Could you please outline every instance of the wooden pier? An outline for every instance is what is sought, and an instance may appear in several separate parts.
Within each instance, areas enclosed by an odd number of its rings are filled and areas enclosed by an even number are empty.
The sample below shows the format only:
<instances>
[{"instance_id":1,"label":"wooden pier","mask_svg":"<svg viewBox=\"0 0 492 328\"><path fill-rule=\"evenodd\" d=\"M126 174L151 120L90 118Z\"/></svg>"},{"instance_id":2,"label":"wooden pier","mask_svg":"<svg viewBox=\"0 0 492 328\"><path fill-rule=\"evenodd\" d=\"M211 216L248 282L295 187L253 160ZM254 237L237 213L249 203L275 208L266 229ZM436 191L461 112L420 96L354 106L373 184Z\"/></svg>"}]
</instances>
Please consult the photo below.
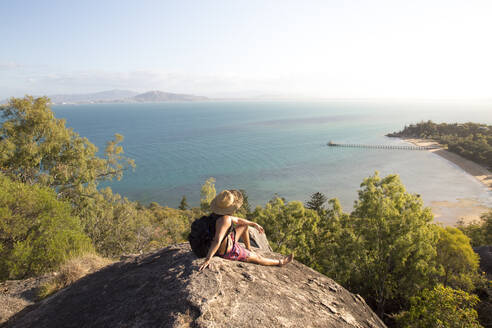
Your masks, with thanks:
<instances>
[{"instance_id":1,"label":"wooden pier","mask_svg":"<svg viewBox=\"0 0 492 328\"><path fill-rule=\"evenodd\" d=\"M441 147L437 146L423 146L401 145L377 145L359 144L339 143L335 143L331 141L330 142L326 144L331 147L344 147L359 148L382 149L405 150L427 150L438 149Z\"/></svg>"}]
</instances>

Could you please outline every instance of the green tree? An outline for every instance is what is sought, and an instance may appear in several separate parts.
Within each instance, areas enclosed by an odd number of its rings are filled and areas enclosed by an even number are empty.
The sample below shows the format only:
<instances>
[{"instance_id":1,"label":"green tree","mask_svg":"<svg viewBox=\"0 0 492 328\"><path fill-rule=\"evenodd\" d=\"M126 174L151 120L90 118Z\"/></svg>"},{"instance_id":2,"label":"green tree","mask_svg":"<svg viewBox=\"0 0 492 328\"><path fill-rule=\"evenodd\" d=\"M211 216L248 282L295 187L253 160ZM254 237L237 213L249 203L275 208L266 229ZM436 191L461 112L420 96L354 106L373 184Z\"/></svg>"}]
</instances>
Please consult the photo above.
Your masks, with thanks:
<instances>
[{"instance_id":1,"label":"green tree","mask_svg":"<svg viewBox=\"0 0 492 328\"><path fill-rule=\"evenodd\" d=\"M18 279L40 274L54 269L68 258L93 251L90 239L84 234L78 218L71 215L71 207L69 203L58 200L54 192L49 188L36 185L32 186L20 182L14 181L0 174L0 280L9 279Z\"/></svg>"},{"instance_id":2,"label":"green tree","mask_svg":"<svg viewBox=\"0 0 492 328\"><path fill-rule=\"evenodd\" d=\"M178 209L183 210L184 210L188 209L189 205L188 206L187 200L185 195L183 195L182 200L181 198L180 204L178 208Z\"/></svg>"},{"instance_id":3,"label":"green tree","mask_svg":"<svg viewBox=\"0 0 492 328\"><path fill-rule=\"evenodd\" d=\"M215 183L215 178L211 177L205 181L201 188L201 193L200 206L203 211L209 211L211 201L215 198L216 194Z\"/></svg>"},{"instance_id":4,"label":"green tree","mask_svg":"<svg viewBox=\"0 0 492 328\"><path fill-rule=\"evenodd\" d=\"M108 187L88 197L84 197L80 199L78 207L73 210L78 216L83 218L82 223L87 234L91 239L98 253L107 257L116 257L122 254L128 254L141 253L149 250L152 242L160 238L155 236L159 231L156 225L152 221L152 217L150 211L145 208L138 209L137 202L132 202L118 194L114 194L109 187Z\"/></svg>"},{"instance_id":5,"label":"green tree","mask_svg":"<svg viewBox=\"0 0 492 328\"><path fill-rule=\"evenodd\" d=\"M281 198L274 198L263 208L258 206L253 214L254 220L258 223L263 226L268 237L273 250L280 253L285 254L295 253L298 260L308 265L313 265L315 260L311 255L316 246L316 240L317 226L320 219L316 212L305 208L301 202L297 201L293 201L286 204Z\"/></svg>"},{"instance_id":6,"label":"green tree","mask_svg":"<svg viewBox=\"0 0 492 328\"><path fill-rule=\"evenodd\" d=\"M466 235L470 238L472 246L475 247L487 245L492 245L492 210L489 210L488 212L482 215L480 220L467 224L466 225L462 219L458 224L458 228Z\"/></svg>"},{"instance_id":7,"label":"green tree","mask_svg":"<svg viewBox=\"0 0 492 328\"><path fill-rule=\"evenodd\" d=\"M461 290L457 290L441 285L437 285L432 290L426 289L419 295L411 298L411 305L409 310L401 313L396 316L398 324L402 327L409 328L478 328L482 327L478 321L478 315L474 308L477 304L479 300L477 296L469 294Z\"/></svg>"},{"instance_id":8,"label":"green tree","mask_svg":"<svg viewBox=\"0 0 492 328\"><path fill-rule=\"evenodd\" d=\"M241 207L237 212L236 215L240 217L247 218L251 218L252 214L251 209L251 205L250 205L247 193L244 189L240 189L239 191L240 191L243 197L243 203Z\"/></svg>"},{"instance_id":9,"label":"green tree","mask_svg":"<svg viewBox=\"0 0 492 328\"><path fill-rule=\"evenodd\" d=\"M325 210L324 206L325 202L326 204L327 198L324 194L320 192L317 192L312 194L310 200L305 204L306 208L313 210L315 210L320 216L323 215Z\"/></svg>"},{"instance_id":10,"label":"green tree","mask_svg":"<svg viewBox=\"0 0 492 328\"><path fill-rule=\"evenodd\" d=\"M72 202L72 215L79 217L86 233L92 240L97 251L106 256L118 256L124 253L138 253L147 250L150 244L155 238L155 225L152 221L150 213L142 206L115 194L108 188L101 191L97 189L99 182L115 178L120 179L125 169L134 167L133 161L125 157L120 144L124 138L120 135L116 135L113 141L108 142L102 158L97 156L98 149L85 138L81 137L71 129L65 127L65 121L56 118L48 105L50 99L27 97L20 99L12 98L6 106L0 107L3 120L0 130L0 171L14 179L30 184L41 184L52 188L58 193L58 198Z\"/></svg>"},{"instance_id":11,"label":"green tree","mask_svg":"<svg viewBox=\"0 0 492 328\"><path fill-rule=\"evenodd\" d=\"M11 98L7 105L0 107L3 122L0 128L0 170L10 177L29 184L39 183L43 185L55 188L60 196L74 199L79 196L94 192L98 182L115 178L120 179L125 168L134 167L134 162L123 156L123 149L119 144L124 138L120 135L115 135L115 139L107 144L103 158L96 156L98 149L85 138L81 137L71 129L65 127L65 121L61 119L56 119L48 105L49 99L45 97L37 98L27 96L23 98Z\"/></svg>"},{"instance_id":12,"label":"green tree","mask_svg":"<svg viewBox=\"0 0 492 328\"><path fill-rule=\"evenodd\" d=\"M151 208L152 220L156 225L156 235L152 244L158 247L179 243L186 242L189 234L192 222L203 215L203 212L197 208L189 210L183 210L170 208L158 205Z\"/></svg>"},{"instance_id":13,"label":"green tree","mask_svg":"<svg viewBox=\"0 0 492 328\"><path fill-rule=\"evenodd\" d=\"M478 256L471 247L469 238L458 229L450 227L443 228L437 227L439 235L437 246L437 262L439 266L441 275L440 279L444 287L450 287L470 291L474 289L474 283L478 278L478 272L479 260Z\"/></svg>"},{"instance_id":14,"label":"green tree","mask_svg":"<svg viewBox=\"0 0 492 328\"><path fill-rule=\"evenodd\" d=\"M348 221L344 226L353 228L352 232L345 232L352 236L338 245L340 254L348 251L351 255L356 256L353 260L356 264L347 282L347 286L351 291L359 293L372 305L378 315L382 317L384 312L392 312L402 306L403 302L430 283L429 279L435 270L435 261L436 251L434 246L436 242L436 234L431 224L433 217L431 210L423 207L423 203L419 196L407 193L398 176L393 174L381 179L377 173L373 176L365 179L359 191L359 196L350 217L345 217ZM357 255L352 250L357 250Z\"/></svg>"},{"instance_id":15,"label":"green tree","mask_svg":"<svg viewBox=\"0 0 492 328\"><path fill-rule=\"evenodd\" d=\"M353 226L354 220L352 220L349 214L343 212L339 200L335 198L328 201L329 206L320 220L317 237L317 246L312 256L316 259L313 268L323 273L332 278L341 284L348 285L351 278L358 270L358 258L362 251L361 249L362 245L358 240Z\"/></svg>"}]
</instances>

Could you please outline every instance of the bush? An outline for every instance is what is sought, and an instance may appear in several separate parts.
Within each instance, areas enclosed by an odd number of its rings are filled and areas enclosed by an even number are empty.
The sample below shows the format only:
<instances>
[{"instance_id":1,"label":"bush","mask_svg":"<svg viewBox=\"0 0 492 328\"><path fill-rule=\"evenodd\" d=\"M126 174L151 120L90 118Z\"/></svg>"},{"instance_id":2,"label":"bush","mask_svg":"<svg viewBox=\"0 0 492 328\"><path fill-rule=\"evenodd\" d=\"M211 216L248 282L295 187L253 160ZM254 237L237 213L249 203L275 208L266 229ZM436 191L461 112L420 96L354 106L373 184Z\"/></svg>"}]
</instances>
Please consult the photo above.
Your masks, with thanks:
<instances>
[{"instance_id":1,"label":"bush","mask_svg":"<svg viewBox=\"0 0 492 328\"><path fill-rule=\"evenodd\" d=\"M90 239L84 234L78 218L71 215L71 207L69 203L57 200L55 193L51 189L35 185L31 186L20 182L15 182L0 174L0 280L11 279L18 279L40 274L54 269L68 258L93 250Z\"/></svg>"},{"instance_id":2,"label":"bush","mask_svg":"<svg viewBox=\"0 0 492 328\"><path fill-rule=\"evenodd\" d=\"M440 271L440 280L445 287L449 287L471 291L475 288L475 284L479 278L478 272L479 264L479 257L472 249L469 238L456 228L448 227L444 228L438 227L439 239L436 246L437 252L437 261Z\"/></svg>"},{"instance_id":3,"label":"bush","mask_svg":"<svg viewBox=\"0 0 492 328\"><path fill-rule=\"evenodd\" d=\"M193 208L189 210L181 210L162 206L156 203L150 203L149 210L151 214L153 224L155 225L153 245L157 247L162 247L167 245L185 242L188 240L188 236L190 232L192 222L206 213L197 208Z\"/></svg>"},{"instance_id":4,"label":"bush","mask_svg":"<svg viewBox=\"0 0 492 328\"><path fill-rule=\"evenodd\" d=\"M408 193L397 175L390 175L381 179L377 173L373 176L365 179L359 191L359 197L350 216L341 216L341 224L345 229L345 233L340 235L332 256L333 266L352 267L352 271L344 270L340 273L347 273L349 277L335 276L345 282L344 286L353 292L361 294L381 318L384 313L399 311L411 297L432 283L430 278L434 274L436 253L435 246L437 237L432 224L433 216L431 210L423 206L423 202L418 195ZM347 254L350 256L336 256L339 254Z\"/></svg>"},{"instance_id":5,"label":"bush","mask_svg":"<svg viewBox=\"0 0 492 328\"><path fill-rule=\"evenodd\" d=\"M297 260L309 266L315 266L315 258L312 256L316 246L317 227L320 219L318 215L314 210L306 209L300 201L294 201L287 203L280 198L276 197L267 203L264 208L258 206L253 214L254 220L264 228L273 250L280 253L285 254L295 253Z\"/></svg>"},{"instance_id":6,"label":"bush","mask_svg":"<svg viewBox=\"0 0 492 328\"><path fill-rule=\"evenodd\" d=\"M474 221L466 225L462 219L458 224L458 228L466 235L470 238L472 246L475 247L486 245L492 245L492 209L486 213L482 215L479 221Z\"/></svg>"},{"instance_id":7,"label":"bush","mask_svg":"<svg viewBox=\"0 0 492 328\"><path fill-rule=\"evenodd\" d=\"M418 296L412 297L410 310L399 314L395 317L401 327L422 328L439 328L444 327L455 328L478 328L483 327L479 324L477 313L474 308L477 304L479 300L477 296L469 294L463 291L453 289L442 285L438 285L431 290L426 289Z\"/></svg>"}]
</instances>

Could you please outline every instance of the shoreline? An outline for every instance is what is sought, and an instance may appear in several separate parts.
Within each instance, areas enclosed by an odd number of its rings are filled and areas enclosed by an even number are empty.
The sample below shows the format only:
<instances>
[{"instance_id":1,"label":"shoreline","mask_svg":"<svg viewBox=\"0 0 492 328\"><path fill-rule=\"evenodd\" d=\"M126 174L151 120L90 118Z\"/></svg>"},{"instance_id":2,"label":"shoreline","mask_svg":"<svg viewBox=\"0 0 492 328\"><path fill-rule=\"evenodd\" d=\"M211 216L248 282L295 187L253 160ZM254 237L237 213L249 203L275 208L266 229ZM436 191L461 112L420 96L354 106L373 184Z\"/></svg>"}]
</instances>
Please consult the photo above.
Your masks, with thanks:
<instances>
[{"instance_id":1,"label":"shoreline","mask_svg":"<svg viewBox=\"0 0 492 328\"><path fill-rule=\"evenodd\" d=\"M479 220L481 215L487 212L490 209L477 201L469 199L458 199L454 202L446 201L435 201L430 204L433 211L435 220L445 225L452 226L458 223L454 218L459 217L465 224ZM402 140L417 146L437 146L440 148L426 150L432 152L450 162L456 165L468 174L472 176L478 181L486 187L490 193L492 190L492 173L486 168L481 165L446 150L436 141L426 139L410 138L399 138Z\"/></svg>"},{"instance_id":2,"label":"shoreline","mask_svg":"<svg viewBox=\"0 0 492 328\"><path fill-rule=\"evenodd\" d=\"M477 180L483 184L489 191L492 191L492 173L488 169L483 166L465 158L459 155L446 150L437 142L432 140L413 138L401 138L401 140L405 141L417 146L438 146L439 148L427 150L430 152L432 152L449 161L461 168L462 170L471 175Z\"/></svg>"}]
</instances>

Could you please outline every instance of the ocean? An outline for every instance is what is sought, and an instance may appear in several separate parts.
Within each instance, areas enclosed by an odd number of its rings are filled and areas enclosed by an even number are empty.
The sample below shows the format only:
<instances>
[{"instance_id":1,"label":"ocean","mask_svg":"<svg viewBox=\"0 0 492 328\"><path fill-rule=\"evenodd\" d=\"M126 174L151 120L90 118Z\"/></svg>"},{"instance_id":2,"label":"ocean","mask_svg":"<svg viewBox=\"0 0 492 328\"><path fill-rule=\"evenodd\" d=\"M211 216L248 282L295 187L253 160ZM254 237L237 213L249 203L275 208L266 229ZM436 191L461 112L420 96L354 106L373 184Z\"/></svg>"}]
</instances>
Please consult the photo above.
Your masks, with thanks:
<instances>
[{"instance_id":1,"label":"ocean","mask_svg":"<svg viewBox=\"0 0 492 328\"><path fill-rule=\"evenodd\" d=\"M425 102L329 101L321 102L284 101L280 102L260 101L239 102L211 101L174 103L65 105L53 106L56 117L66 119L66 125L88 139L103 151L106 143L116 132L124 136L123 147L126 155L136 161L136 170L125 172L123 180L104 183L127 198L147 203L154 201L176 208L184 194L190 205L199 205L200 186L210 177L216 178L216 190L231 188L246 190L252 205L263 205L275 195L304 202L315 192L322 192L330 198L338 197L346 211L350 212L362 180L379 170L381 176L399 174L408 191L420 194L426 204L436 201L454 201L458 199L473 199L492 207L492 194L481 184L455 165L436 155L426 151L370 149L327 147L328 142L394 145L407 144L399 139L384 137L387 133L400 130L406 125L424 120L439 122L479 122L492 124L492 107L491 103Z\"/></svg>"}]
</instances>

